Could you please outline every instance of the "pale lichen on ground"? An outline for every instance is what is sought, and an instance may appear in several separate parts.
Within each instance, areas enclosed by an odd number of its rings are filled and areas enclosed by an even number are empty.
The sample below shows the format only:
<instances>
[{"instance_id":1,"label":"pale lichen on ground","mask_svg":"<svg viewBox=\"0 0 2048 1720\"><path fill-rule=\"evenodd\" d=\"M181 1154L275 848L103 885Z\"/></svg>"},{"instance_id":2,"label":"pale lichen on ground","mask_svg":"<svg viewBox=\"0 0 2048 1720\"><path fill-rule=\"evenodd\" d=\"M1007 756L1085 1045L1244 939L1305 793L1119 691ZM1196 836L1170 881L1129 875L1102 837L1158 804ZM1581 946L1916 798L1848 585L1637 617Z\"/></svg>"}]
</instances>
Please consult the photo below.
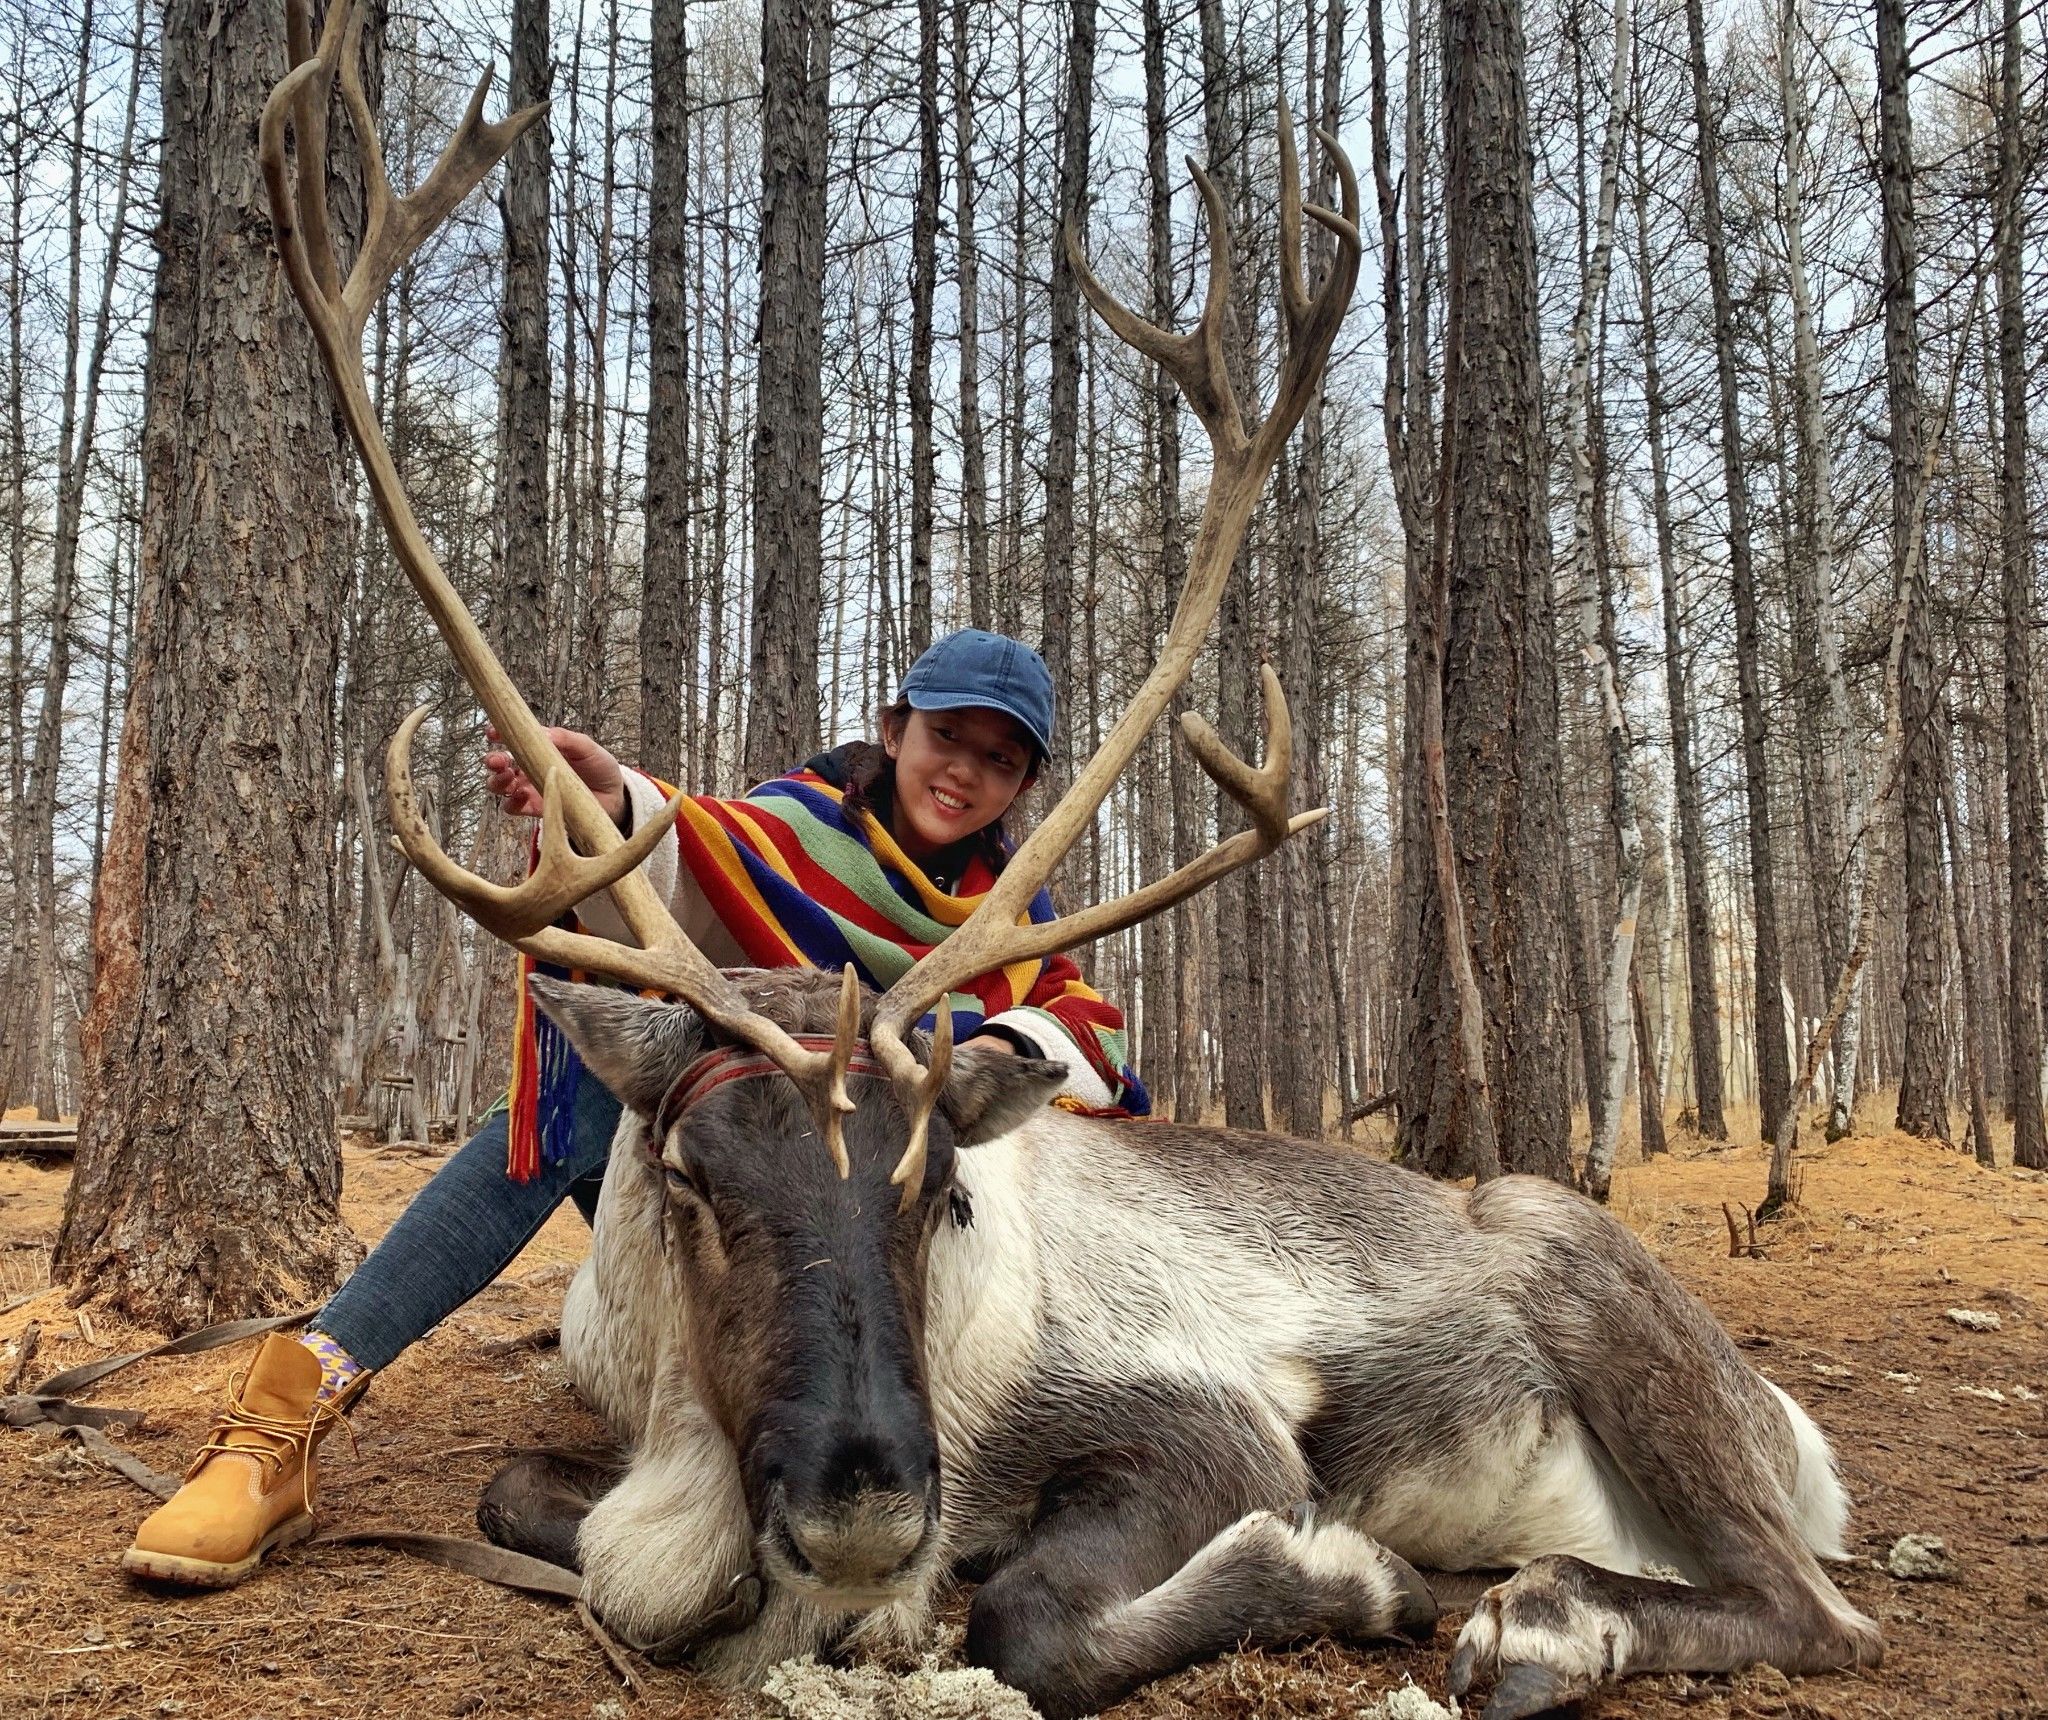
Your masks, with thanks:
<instances>
[{"instance_id":1,"label":"pale lichen on ground","mask_svg":"<svg viewBox=\"0 0 2048 1720\"><path fill-rule=\"evenodd\" d=\"M808 1657L785 1662L770 1671L761 1691L771 1713L781 1720L1037 1720L1037 1711L1021 1694L997 1681L985 1668L942 1667L937 1656L929 1656L910 1673L897 1673L871 1664L842 1668L822 1665Z\"/></svg>"}]
</instances>

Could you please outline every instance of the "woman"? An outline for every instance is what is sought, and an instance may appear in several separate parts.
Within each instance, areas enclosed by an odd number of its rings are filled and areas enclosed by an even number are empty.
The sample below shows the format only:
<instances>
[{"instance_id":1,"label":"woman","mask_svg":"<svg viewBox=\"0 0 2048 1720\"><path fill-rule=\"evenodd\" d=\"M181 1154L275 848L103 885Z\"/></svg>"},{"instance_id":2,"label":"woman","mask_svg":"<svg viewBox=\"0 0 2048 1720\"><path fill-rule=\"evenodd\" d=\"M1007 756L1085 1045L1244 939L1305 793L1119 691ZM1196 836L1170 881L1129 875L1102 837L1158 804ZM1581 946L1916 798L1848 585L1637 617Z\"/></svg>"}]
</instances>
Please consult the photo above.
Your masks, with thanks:
<instances>
[{"instance_id":1,"label":"woman","mask_svg":"<svg viewBox=\"0 0 2048 1720\"><path fill-rule=\"evenodd\" d=\"M1051 752L1054 690L1042 659L1017 641L970 629L940 640L915 663L875 742L845 745L733 802L700 797L685 804L674 845L662 844L647 863L650 878L707 957L723 966L857 965L869 983L883 988L965 917L999 872L1010 847L1001 822ZM311 1533L316 1447L378 1371L494 1279L567 1196L591 1219L620 1112L616 1099L581 1072L565 1040L522 999L510 1101L442 1168L302 1336L273 1335L230 1389L228 1410L196 1457L181 1491L144 1522L122 1563L133 1574L197 1587L228 1587L255 1569L266 1552ZM1069 958L1051 957L1030 974L994 973L953 998L955 1039L977 1038L1068 1065L1061 1103L1140 1114L1150 1107L1141 1084L1125 1065L1122 1016L1083 984ZM582 734L554 730L558 750L627 833L663 811L669 794ZM507 753L486 754L487 785L508 813L537 815L541 797ZM602 897L579 910L585 929L624 939L626 929ZM1051 917L1043 891L1032 918Z\"/></svg>"}]
</instances>

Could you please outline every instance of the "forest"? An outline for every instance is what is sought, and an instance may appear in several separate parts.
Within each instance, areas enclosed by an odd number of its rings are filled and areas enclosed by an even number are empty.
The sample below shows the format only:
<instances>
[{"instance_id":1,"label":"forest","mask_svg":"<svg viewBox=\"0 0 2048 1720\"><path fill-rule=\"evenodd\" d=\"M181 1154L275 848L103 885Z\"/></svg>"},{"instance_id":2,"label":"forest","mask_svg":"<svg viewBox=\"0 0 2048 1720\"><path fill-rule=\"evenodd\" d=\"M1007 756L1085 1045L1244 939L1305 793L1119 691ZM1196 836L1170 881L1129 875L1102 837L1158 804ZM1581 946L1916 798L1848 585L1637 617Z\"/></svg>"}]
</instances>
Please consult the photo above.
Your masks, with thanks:
<instances>
[{"instance_id":1,"label":"forest","mask_svg":"<svg viewBox=\"0 0 2048 1720\"><path fill-rule=\"evenodd\" d=\"M1275 100L1339 136L1366 183L1366 276L1319 395L1274 480L1185 703L1255 752L1257 665L1275 666L1295 705L1297 801L1334 812L1270 863L1092 952L1164 1112L1313 1134L1391 1112L1405 1159L1446 1174L1522 1167L1603 1187L1624 1122L1656 1151L1669 1104L1704 1138L1783 1134L1815 1030L1829 1026L1811 1090L1833 1136L1869 1119L2043 1166L2036 578L2041 501L2027 430L2040 379L2043 30L2023 9L1543 3L1529 12L1227 7L682 5L379 10L364 36L386 157L401 189L423 176L492 42L509 44L508 101L552 100L487 198L460 207L375 306L364 357L381 423L426 532L534 707L667 780L728 793L862 733L933 634L971 622L1041 642L1061 701L1059 773L1090 753L1153 659L1200 507L1207 451L1173 385L1086 316L1060 233L1071 230L1124 298L1169 324L1198 302L1207 243L1183 154L1216 175L1239 256L1231 362L1250 399L1271 390ZM243 289L221 274L264 221L244 120L213 111L178 9L19 4L6 20L6 665L0 1098L54 1118L104 1096L129 1136L149 1133L109 1081L162 1089L153 987L179 982L179 1038L219 1044L271 1013L290 1048L235 1101L290 1134L368 1115L389 1138L465 1130L503 1083L510 961L391 855L380 791L384 742L413 704L435 708L420 752L444 846L515 872L524 835L480 791L481 718L395 569L349 455L300 389L288 330L268 357L260 425L221 405L206 344L242 314L295 315L252 252ZM1238 818L1161 728L1060 875L1061 899L1095 900L1189 857ZM1434 688L1471 964L1447 963L1425 790L1424 715ZM1447 1048L1468 964L1488 1052L1477 1105ZM159 909L150 880L231 839L241 860ZM278 66L276 31L252 19L232 70L252 106ZM1496 81L1527 103L1481 136L1450 111ZM89 1007L139 957L125 1028ZM1314 149L1310 193L1332 195L1330 156Z\"/></svg>"},{"instance_id":2,"label":"forest","mask_svg":"<svg viewBox=\"0 0 2048 1720\"><path fill-rule=\"evenodd\" d=\"M1603 1716L2040 1712L2008 1637L2040 1610L2039 1264L2048 1208L2048 909L2040 575L2048 489L2029 437L2048 382L2048 7L2035 0L1306 0L1057 0L377 0L357 6L344 79L292 110L293 227L274 90L322 31L321 0L0 0L0 498L6 692L0 722L0 1408L0 1623L31 1650L0 1692L60 1712L174 1712L202 1660L235 1714L288 1696L603 1717L657 1687L678 1714L737 1710L583 1621L391 1557L319 1544L284 1564L282 1608L216 1597L152 1617L116 1572L144 1492L175 1494L146 1441L200 1431L197 1371L234 1395L246 1374L146 1350L122 1410L80 1404L113 1352L244 1316L294 1321L347 1276L516 1078L517 956L437 889L415 834L504 885L527 874L537 836L492 797L480 693L439 632L302 300L392 244L389 206L482 136L495 153L360 311L363 400L420 532L530 708L667 784L729 797L877 728L917 657L964 626L1028 641L1050 670L1059 726L1020 823L1044 819L1170 652L1176 603L1215 569L1221 612L1158 723L1052 875L1061 915L1131 894L1263 823L1218 782L1199 722L1256 765L1291 712L1286 801L1330 814L1214 886L1078 952L1162 1118L1297 1137L1268 1146L1382 1159L1456 1183L1531 1172L1606 1204L1726 1355L1810 1408L1860 1515L1834 1594L1884 1630L1888 1659L1633 1682ZM364 1403L377 1460L338 1465L332 1499L464 1531L502 1440L604 1435L567 1394L557 1289L594 1244L567 1212ZM1137 1693L1119 1715L1382 1713L1393 1663L1324 1642L1230 1654ZM1217 423L1299 409L1238 551L1210 556L1208 528L1238 472ZM1227 387L1160 361L1090 307L1096 284L1161 329L1202 328ZM1301 380L1302 310L1358 263L1328 365ZM48 1489L86 1560L50 1561ZM411 713L412 812L386 750ZM1447 1633L1408 1665L1440 1685Z\"/></svg>"}]
</instances>

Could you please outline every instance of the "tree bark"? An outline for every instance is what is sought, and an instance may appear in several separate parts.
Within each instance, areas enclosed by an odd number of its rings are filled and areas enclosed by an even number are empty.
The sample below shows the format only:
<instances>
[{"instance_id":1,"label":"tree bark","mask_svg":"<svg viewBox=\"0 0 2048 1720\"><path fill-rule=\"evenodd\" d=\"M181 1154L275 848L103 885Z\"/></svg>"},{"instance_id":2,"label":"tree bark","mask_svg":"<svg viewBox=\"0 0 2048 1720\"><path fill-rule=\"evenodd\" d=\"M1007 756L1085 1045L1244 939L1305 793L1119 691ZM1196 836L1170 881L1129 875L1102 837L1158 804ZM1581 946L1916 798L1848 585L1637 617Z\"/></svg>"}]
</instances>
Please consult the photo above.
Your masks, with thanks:
<instances>
[{"instance_id":1,"label":"tree bark","mask_svg":"<svg viewBox=\"0 0 2048 1720\"><path fill-rule=\"evenodd\" d=\"M1903 1132L1947 1141L1950 1137L1947 1103L1947 1053L1943 1017L1941 762L1938 685L1927 605L1926 556L1908 557L1922 482L1924 431L1918 372L1916 283L1917 259L1913 149L1903 0L1878 0L1879 176L1883 213L1882 263L1891 484L1894 581L1914 580L1901 674L1901 718L1906 747L1903 792L1906 961L1902 994L1906 1035L1896 1123Z\"/></svg>"},{"instance_id":2,"label":"tree bark","mask_svg":"<svg viewBox=\"0 0 2048 1720\"><path fill-rule=\"evenodd\" d=\"M933 622L932 547L936 478L933 425L932 358L940 185L940 121L938 99L938 0L918 0L918 119L919 163L912 229L913 280L908 387L911 437L911 511L907 659L913 660L931 644Z\"/></svg>"},{"instance_id":3,"label":"tree bark","mask_svg":"<svg viewBox=\"0 0 2048 1720\"><path fill-rule=\"evenodd\" d=\"M762 183L757 402L753 455L752 535L755 578L744 772L751 783L783 772L816 752L818 745L818 640L822 603L823 283L829 150L832 19L830 0L766 0L762 15Z\"/></svg>"},{"instance_id":4,"label":"tree bark","mask_svg":"<svg viewBox=\"0 0 2048 1720\"><path fill-rule=\"evenodd\" d=\"M1574 553L1582 647L1598 688L1607 742L1611 825L1616 849L1618 909L1608 940L1601 995L1601 1105L1592 1111L1596 1119L1585 1171L1586 1192L1604 1202L1608 1193L1626 1094L1636 933L1645 861L1638 817L1632 737L1621 697L1605 546L1600 523L1604 517L1603 458L1595 460L1599 432L1594 373L1594 335L1604 324L1605 299L1612 258L1622 138L1629 121L1631 0L1615 0L1608 119L1601 150L1595 231L1573 330L1569 394L1574 502Z\"/></svg>"},{"instance_id":5,"label":"tree bark","mask_svg":"<svg viewBox=\"0 0 2048 1720\"><path fill-rule=\"evenodd\" d=\"M644 537L639 635L639 766L665 779L709 790L712 783L688 783L683 728L685 680L694 681L697 638L689 537L692 455L689 435L691 390L687 265L687 198L689 175L689 95L685 0L652 0L650 15L649 173L647 251L648 398L643 506Z\"/></svg>"},{"instance_id":6,"label":"tree bark","mask_svg":"<svg viewBox=\"0 0 2048 1720\"><path fill-rule=\"evenodd\" d=\"M1071 728L1075 689L1072 641L1076 622L1074 598L1074 499L1079 427L1081 357L1078 282L1069 256L1067 234L1086 242L1096 30L1096 0L1072 0L1062 113L1058 192L1051 249L1048 443L1045 470L1042 650L1052 678L1056 707L1055 751L1042 777L1044 794L1057 795L1072 768L1065 739Z\"/></svg>"},{"instance_id":7,"label":"tree bark","mask_svg":"<svg viewBox=\"0 0 2048 1720\"><path fill-rule=\"evenodd\" d=\"M960 424L961 502L970 626L989 630L994 619L989 570L986 461L979 389L979 251L975 223L976 183L973 166L975 84L970 69L968 38L971 14L967 0L953 0L951 11L951 51L956 149L955 174L956 282L959 352L958 412Z\"/></svg>"},{"instance_id":8,"label":"tree bark","mask_svg":"<svg viewBox=\"0 0 2048 1720\"><path fill-rule=\"evenodd\" d=\"M1492 1129L1506 1167L1571 1181L1563 1003L1556 669L1553 630L1525 48L1519 0L1446 0L1443 16L1448 260L1444 424L1436 528L1447 605L1441 678L1447 837L1439 839L1440 866L1415 882L1428 891L1409 997L1400 1090L1403 1158L1442 1175L1487 1168L1467 1158L1461 1094L1466 1084L1491 1095ZM1484 1023L1484 1072L1461 1065L1455 1038L1461 1018L1439 879L1453 839Z\"/></svg>"},{"instance_id":9,"label":"tree bark","mask_svg":"<svg viewBox=\"0 0 2048 1720\"><path fill-rule=\"evenodd\" d=\"M1279 992L1287 1018L1273 1024L1274 1094L1278 1127L1299 1136L1316 1137L1323 1132L1325 1095L1333 1062L1331 1026L1340 1016L1326 926L1329 827L1326 822L1281 849L1277 874L1280 895ZM1286 489L1288 542L1280 592L1281 673L1295 716L1293 805L1324 803L1324 700L1318 639L1326 586L1322 532L1325 439L1323 386L1320 379L1301 421L1291 483ZM1337 134L1344 19L1343 0L1326 0L1319 44L1313 7L1307 27L1309 94L1318 127ZM1313 288L1326 270L1329 247L1324 229L1311 226L1304 268ZM1314 151L1317 169L1307 194L1320 205L1333 203L1333 176L1327 152L1318 143Z\"/></svg>"},{"instance_id":10,"label":"tree bark","mask_svg":"<svg viewBox=\"0 0 2048 1720\"><path fill-rule=\"evenodd\" d=\"M349 457L299 308L278 287L270 224L248 126L284 69L283 34L268 11L217 14L188 0L173 0L164 17L159 252L145 407L144 586L112 838L96 930L101 966L85 1042L87 1065L77 1158L52 1270L78 1296L106 1296L129 1318L175 1327L295 1305L334 1282L360 1251L337 1213L340 1174L333 1065L335 943L331 896L333 709L351 524L340 481ZM336 195L335 229L345 247L360 229L356 199ZM366 51L377 54L383 18L365 20Z\"/></svg>"},{"instance_id":11,"label":"tree bark","mask_svg":"<svg viewBox=\"0 0 2048 1720\"><path fill-rule=\"evenodd\" d=\"M1169 174L1166 63L1167 25L1161 0L1143 0L1143 54L1146 113L1149 317L1160 327L1172 326L1174 307L1172 181ZM1164 1084L1176 1120L1199 1123L1207 1091L1202 1056L1204 1016L1196 969L1203 904L1199 898L1177 905L1172 912L1172 950L1166 1002L1172 1012L1171 1063L1153 1065L1153 1080ZM1154 508L1158 541L1158 606L1154 628L1161 635L1184 586L1187 559L1186 534L1181 505L1181 402L1177 387L1164 369L1154 366L1150 377L1154 450ZM1194 859L1199 849L1199 777L1184 754L1174 752L1172 738L1188 705L1184 689L1172 704L1166 769L1171 831L1170 852L1175 868Z\"/></svg>"},{"instance_id":12,"label":"tree bark","mask_svg":"<svg viewBox=\"0 0 2048 1720\"><path fill-rule=\"evenodd\" d=\"M1668 1152L1663 1116L1664 1102L1658 1051L1642 995L1639 973L1631 973L1631 991L1637 1068L1640 1153L1645 1160Z\"/></svg>"},{"instance_id":13,"label":"tree bark","mask_svg":"<svg viewBox=\"0 0 2048 1720\"><path fill-rule=\"evenodd\" d=\"M1941 713L1939 801L1949 861L1948 884L1963 1000L1963 1067L1973 1152L1977 1162L1988 1167L1996 1164L1984 1079L1984 1026L1982 1002L1974 958L1975 935L1967 905L1967 865L1955 810L1954 763L1949 737L1953 724L1947 712Z\"/></svg>"},{"instance_id":14,"label":"tree bark","mask_svg":"<svg viewBox=\"0 0 2048 1720\"><path fill-rule=\"evenodd\" d=\"M1646 433L1652 480L1652 508L1661 587L1666 688L1671 737L1674 792L1683 880L1689 1031L1695 1127L1703 1139L1726 1141L1719 1007L1706 844L1697 771L1694 762L1689 676L1681 623L1682 600L1669 489L1665 426L1667 407L1660 362L1656 281L1648 240L1649 185L1642 154L1643 127L1636 127L1636 171L1633 185L1642 340Z\"/></svg>"},{"instance_id":15,"label":"tree bark","mask_svg":"<svg viewBox=\"0 0 2048 1720\"><path fill-rule=\"evenodd\" d=\"M531 699L545 704L551 698L548 629L549 563L549 465L552 377L549 325L551 122L545 117L527 130L506 156L500 200L504 248L500 318L498 471L493 543L496 649L508 673ZM548 0L515 0L510 24L508 105L512 110L547 99L552 70Z\"/></svg>"},{"instance_id":16,"label":"tree bark","mask_svg":"<svg viewBox=\"0 0 2048 1720\"><path fill-rule=\"evenodd\" d=\"M1794 318L1794 358L1806 592L1818 684L1808 699L1817 710L1815 757L1818 779L1814 883L1820 915L1823 990L1832 995L1844 965L1858 914L1868 858L1867 846L1848 847L1845 833L1851 810L1863 795L1858 750L1841 652L1833 586L1836 554L1831 441L1823 409L1823 376L1805 256L1804 195L1807 114L1797 56L1807 30L1796 0L1785 0L1780 12L1778 63L1780 109L1787 139L1782 204L1788 278ZM1828 1138L1841 1139L1853 1130L1861 983L1858 979L1835 1047Z\"/></svg>"},{"instance_id":17,"label":"tree bark","mask_svg":"<svg viewBox=\"0 0 2048 1720\"><path fill-rule=\"evenodd\" d=\"M1767 722L1760 671L1761 644L1735 360L1735 316L1721 209L1718 127L1708 90L1703 0L1686 0L1702 220L1712 309L1732 598L1735 615L1738 689L1753 911L1755 1048L1762 1139L1775 1140L1778 1122L1791 1104L1790 1063L1783 1003L1782 958L1775 882L1766 747Z\"/></svg>"},{"instance_id":18,"label":"tree bark","mask_svg":"<svg viewBox=\"0 0 2048 1720\"><path fill-rule=\"evenodd\" d=\"M102 380L114 326L114 303L122 246L108 247L93 313L93 333L79 374L84 337L82 284L87 106L94 36L92 4L82 10L73 98L67 219L69 263L49 607L49 642L26 789L33 852L15 851L18 919L28 921L23 885L33 894L34 936L27 959L35 984L20 986L8 1018L0 1016L0 1114L7 1108L9 1075L25 1049L39 1117L56 1117L56 983L63 954L58 945L56 839L65 701L69 687L78 562L88 466L94 453ZM144 21L138 12L133 27L128 93L109 231L117 236L126 229Z\"/></svg>"},{"instance_id":19,"label":"tree bark","mask_svg":"<svg viewBox=\"0 0 2048 1720\"><path fill-rule=\"evenodd\" d=\"M2022 50L2019 0L2003 0L2002 13L1995 254L1998 301L2000 555L2003 634L2010 949L2007 1012L2014 1164L2048 1170L2048 1129L2043 1110L2043 911L2048 907L2037 736L2034 728L2032 642L2035 628L2034 571L2027 491L2028 418L2024 288L2025 188L2022 178Z\"/></svg>"},{"instance_id":20,"label":"tree bark","mask_svg":"<svg viewBox=\"0 0 2048 1720\"><path fill-rule=\"evenodd\" d=\"M1262 879L1247 868L1224 878L1212 892L1217 925L1221 1046L1226 1123L1233 1128L1263 1129L1267 1126L1266 977ZM1250 261L1239 243L1242 177L1246 169L1242 128L1234 124L1233 101L1241 71L1229 55L1221 0L1201 0L1198 9L1206 166L1233 230L1231 252L1236 261L1231 309L1221 340L1225 367L1239 405L1256 398L1248 350L1253 322ZM1239 756L1254 755L1251 701L1258 657L1249 547L1239 549L1226 583L1218 622L1218 733ZM1227 797L1218 797L1217 830L1224 837L1246 828L1243 810Z\"/></svg>"}]
</instances>

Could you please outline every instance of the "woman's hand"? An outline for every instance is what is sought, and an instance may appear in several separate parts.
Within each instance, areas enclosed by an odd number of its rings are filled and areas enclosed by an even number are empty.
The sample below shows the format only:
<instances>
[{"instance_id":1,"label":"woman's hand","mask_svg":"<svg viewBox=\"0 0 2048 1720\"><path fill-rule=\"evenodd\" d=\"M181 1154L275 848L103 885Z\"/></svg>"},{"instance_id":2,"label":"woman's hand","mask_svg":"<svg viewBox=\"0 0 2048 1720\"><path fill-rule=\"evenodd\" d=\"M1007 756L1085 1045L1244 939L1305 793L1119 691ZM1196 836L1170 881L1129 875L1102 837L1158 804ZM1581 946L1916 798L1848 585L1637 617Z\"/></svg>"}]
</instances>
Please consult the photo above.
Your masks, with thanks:
<instances>
[{"instance_id":1,"label":"woman's hand","mask_svg":"<svg viewBox=\"0 0 2048 1720\"><path fill-rule=\"evenodd\" d=\"M550 728L546 731L569 768L586 784L615 824L622 823L627 803L623 770L615 757L588 735L563 728ZM509 752L495 749L484 754L486 786L508 816L539 817L543 809L542 793L518 766ZM494 743L502 738L494 726L486 731Z\"/></svg>"}]
</instances>

